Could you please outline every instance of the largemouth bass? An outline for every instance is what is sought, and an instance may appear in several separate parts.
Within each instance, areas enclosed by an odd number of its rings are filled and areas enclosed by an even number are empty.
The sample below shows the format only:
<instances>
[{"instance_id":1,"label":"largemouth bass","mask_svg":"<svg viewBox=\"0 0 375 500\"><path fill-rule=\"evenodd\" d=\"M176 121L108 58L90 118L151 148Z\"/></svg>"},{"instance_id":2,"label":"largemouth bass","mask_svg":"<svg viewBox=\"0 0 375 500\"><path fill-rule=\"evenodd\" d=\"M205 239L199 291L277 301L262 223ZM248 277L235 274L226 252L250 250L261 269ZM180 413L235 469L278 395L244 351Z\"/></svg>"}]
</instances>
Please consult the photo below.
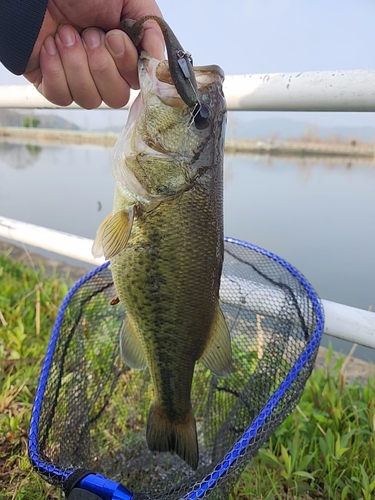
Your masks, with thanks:
<instances>
[{"instance_id":1,"label":"largemouth bass","mask_svg":"<svg viewBox=\"0 0 375 500\"><path fill-rule=\"evenodd\" d=\"M127 123L116 144L114 156L114 175L116 182L113 211L98 230L93 249L95 256L103 254L110 259L113 278L118 296L127 313L120 340L121 354L126 364L135 369L149 368L154 390L154 398L148 416L146 438L151 451L174 451L194 469L198 466L199 457L196 426L190 396L195 363L200 360L216 375L228 374L231 366L230 336L219 303L219 290L223 259L223 155L226 105L222 89L224 74L218 66L194 67L200 102L206 109L197 117L176 91L167 61L158 61L142 51L138 65L140 93L130 109Z\"/></svg>"}]
</instances>

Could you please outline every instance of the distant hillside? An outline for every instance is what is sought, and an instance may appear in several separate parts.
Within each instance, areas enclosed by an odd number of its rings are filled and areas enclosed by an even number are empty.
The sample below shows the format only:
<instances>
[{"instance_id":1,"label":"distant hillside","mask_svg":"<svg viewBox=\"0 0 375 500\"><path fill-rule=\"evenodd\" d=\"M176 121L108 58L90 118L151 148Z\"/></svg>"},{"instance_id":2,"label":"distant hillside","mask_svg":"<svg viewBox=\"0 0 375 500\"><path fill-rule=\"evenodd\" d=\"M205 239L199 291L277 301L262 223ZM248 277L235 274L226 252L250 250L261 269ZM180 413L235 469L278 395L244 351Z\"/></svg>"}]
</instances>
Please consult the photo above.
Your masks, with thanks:
<instances>
[{"instance_id":1,"label":"distant hillside","mask_svg":"<svg viewBox=\"0 0 375 500\"><path fill-rule=\"evenodd\" d=\"M263 139L292 139L304 137L308 139L320 138L321 139L332 139L355 140L372 143L375 142L375 127L349 127L341 126L329 127L317 126L307 123L285 118L276 118L254 119L249 115L237 113L233 114L229 113L228 120L228 124L226 136L230 138Z\"/></svg>"},{"instance_id":2,"label":"distant hillside","mask_svg":"<svg viewBox=\"0 0 375 500\"><path fill-rule=\"evenodd\" d=\"M367 126L363 127L343 126L326 127L302 121L281 117L258 118L247 112L229 112L228 117L228 124L226 134L227 139L276 140L301 139L310 140L319 139L336 141L341 140L349 142L355 140L360 142L375 143L375 127ZM0 109L0 126L7 126L24 127L24 118L28 116L39 119L39 128L70 130L82 130L79 126L72 122L53 114L45 113L39 114L31 110L28 114L25 110L21 112L10 110ZM109 124L103 128L98 128L94 131L107 133L111 132L119 134L123 127ZM124 124L126 119L124 114Z\"/></svg>"},{"instance_id":3,"label":"distant hillside","mask_svg":"<svg viewBox=\"0 0 375 500\"><path fill-rule=\"evenodd\" d=\"M75 124L58 116L52 115L38 115L37 113L31 112L28 114L27 112L21 113L16 111L4 109L0 109L0 126L12 126L21 127L24 125L24 121L25 117L37 118L40 122L38 128L48 128L68 130L79 130L79 127Z\"/></svg>"}]
</instances>

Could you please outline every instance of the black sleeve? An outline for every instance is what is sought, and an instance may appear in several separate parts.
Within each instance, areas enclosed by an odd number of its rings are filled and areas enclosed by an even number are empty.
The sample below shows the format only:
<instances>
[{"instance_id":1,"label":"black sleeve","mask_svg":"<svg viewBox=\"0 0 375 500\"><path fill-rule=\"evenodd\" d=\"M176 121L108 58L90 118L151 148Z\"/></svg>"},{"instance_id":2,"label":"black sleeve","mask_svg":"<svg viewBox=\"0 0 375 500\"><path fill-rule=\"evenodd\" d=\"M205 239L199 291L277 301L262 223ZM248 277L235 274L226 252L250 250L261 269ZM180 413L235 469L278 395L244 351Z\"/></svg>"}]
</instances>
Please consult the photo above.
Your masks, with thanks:
<instances>
[{"instance_id":1,"label":"black sleeve","mask_svg":"<svg viewBox=\"0 0 375 500\"><path fill-rule=\"evenodd\" d=\"M25 70L43 21L48 2L48 0L0 0L0 61L8 70L17 75L23 74Z\"/></svg>"}]
</instances>

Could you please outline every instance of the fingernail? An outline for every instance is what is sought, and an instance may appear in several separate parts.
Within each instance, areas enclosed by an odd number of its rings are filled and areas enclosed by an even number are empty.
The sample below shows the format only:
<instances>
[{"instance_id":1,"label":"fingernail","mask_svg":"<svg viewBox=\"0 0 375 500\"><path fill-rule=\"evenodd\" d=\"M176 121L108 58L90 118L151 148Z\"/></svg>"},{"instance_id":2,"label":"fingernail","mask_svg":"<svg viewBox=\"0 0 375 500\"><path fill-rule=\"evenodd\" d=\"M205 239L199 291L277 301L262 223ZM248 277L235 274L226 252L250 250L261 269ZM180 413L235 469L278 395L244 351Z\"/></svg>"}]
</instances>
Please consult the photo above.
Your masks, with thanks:
<instances>
[{"instance_id":1,"label":"fingernail","mask_svg":"<svg viewBox=\"0 0 375 500\"><path fill-rule=\"evenodd\" d=\"M57 49L54 38L51 36L49 36L45 39L44 43L44 47L48 55L52 56L56 55L57 51Z\"/></svg>"},{"instance_id":2,"label":"fingernail","mask_svg":"<svg viewBox=\"0 0 375 500\"><path fill-rule=\"evenodd\" d=\"M123 56L125 52L125 45L123 37L121 34L113 33L115 34L112 34L108 35L107 40L108 45L111 52L116 56Z\"/></svg>"},{"instance_id":3,"label":"fingernail","mask_svg":"<svg viewBox=\"0 0 375 500\"><path fill-rule=\"evenodd\" d=\"M58 33L63 44L67 47L68 47L72 46L75 42L75 34L73 28L67 25L66 25L59 27Z\"/></svg>"},{"instance_id":4,"label":"fingernail","mask_svg":"<svg viewBox=\"0 0 375 500\"><path fill-rule=\"evenodd\" d=\"M161 58L161 60L165 59L165 45L163 43L159 42L157 55Z\"/></svg>"},{"instance_id":5,"label":"fingernail","mask_svg":"<svg viewBox=\"0 0 375 500\"><path fill-rule=\"evenodd\" d=\"M99 33L99 30L93 28L86 30L82 35L82 37L84 41L88 48L93 49L97 47L101 44L102 36L100 31Z\"/></svg>"}]
</instances>

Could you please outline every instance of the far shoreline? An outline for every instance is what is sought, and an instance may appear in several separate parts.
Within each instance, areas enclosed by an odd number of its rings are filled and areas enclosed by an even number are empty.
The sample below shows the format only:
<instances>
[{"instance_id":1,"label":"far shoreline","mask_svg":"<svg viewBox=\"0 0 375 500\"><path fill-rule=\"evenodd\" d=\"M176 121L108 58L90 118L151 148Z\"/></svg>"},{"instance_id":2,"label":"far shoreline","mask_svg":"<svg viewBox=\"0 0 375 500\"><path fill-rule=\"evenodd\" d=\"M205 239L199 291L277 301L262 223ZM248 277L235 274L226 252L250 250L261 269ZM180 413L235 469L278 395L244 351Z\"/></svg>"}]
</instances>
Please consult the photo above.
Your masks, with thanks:
<instances>
[{"instance_id":1,"label":"far shoreline","mask_svg":"<svg viewBox=\"0 0 375 500\"><path fill-rule=\"evenodd\" d=\"M349 141L339 140L324 140L317 138L302 138L296 139L227 139L225 145L225 153L233 155L247 155L267 157L314 159L349 160L360 161L375 164L375 146L370 143L361 142L354 140ZM78 130L47 129L23 127L0 127L0 142L41 146L46 145L60 145L94 146L112 148L115 144L119 134L112 132L95 132Z\"/></svg>"}]
</instances>

